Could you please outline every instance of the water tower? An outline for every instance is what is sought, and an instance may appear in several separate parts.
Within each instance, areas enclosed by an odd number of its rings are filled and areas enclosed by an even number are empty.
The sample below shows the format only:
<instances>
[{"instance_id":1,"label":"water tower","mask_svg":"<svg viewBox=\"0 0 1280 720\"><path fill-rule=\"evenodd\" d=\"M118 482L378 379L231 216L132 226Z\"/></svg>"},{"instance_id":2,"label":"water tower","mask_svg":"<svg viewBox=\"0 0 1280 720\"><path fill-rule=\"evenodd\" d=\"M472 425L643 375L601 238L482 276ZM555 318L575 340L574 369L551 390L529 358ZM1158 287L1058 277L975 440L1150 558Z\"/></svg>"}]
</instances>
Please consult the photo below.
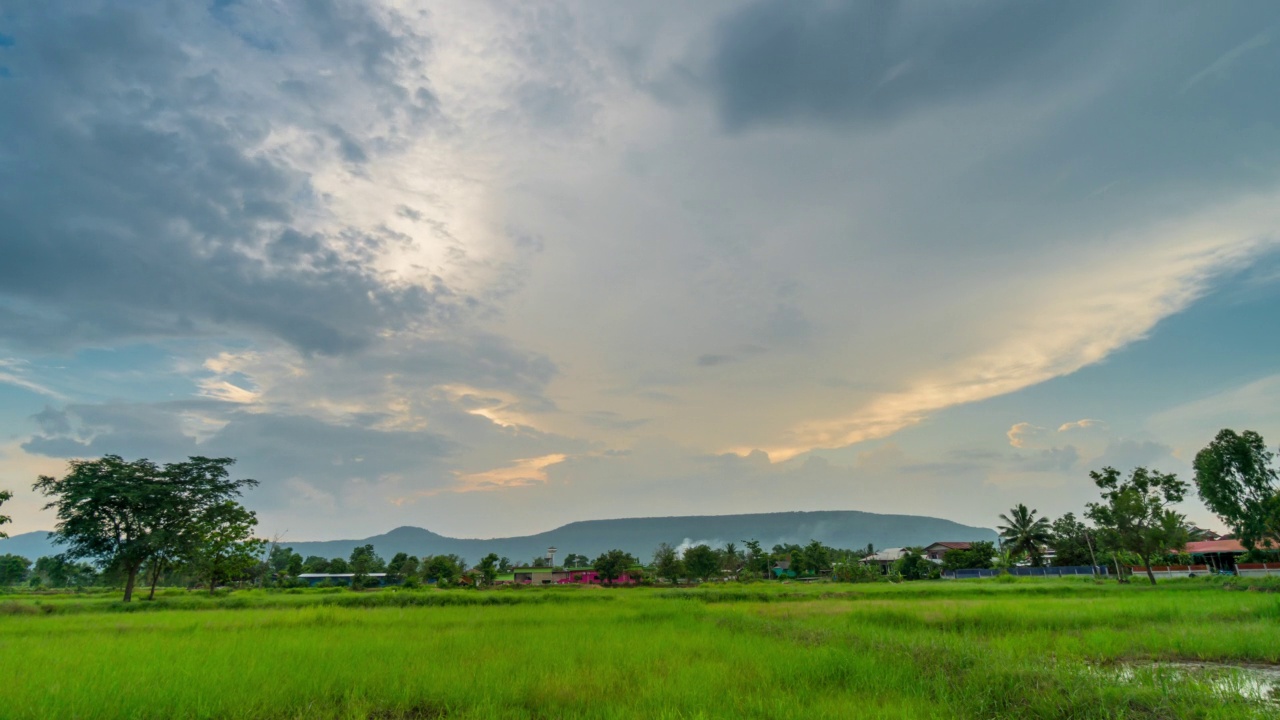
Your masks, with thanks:
<instances>
[{"instance_id":1,"label":"water tower","mask_svg":"<svg viewBox=\"0 0 1280 720\"><path fill-rule=\"evenodd\" d=\"M555 568L554 559L555 553L557 552L557 548L553 546L548 548L546 554L546 558L548 562L548 567Z\"/></svg>"}]
</instances>

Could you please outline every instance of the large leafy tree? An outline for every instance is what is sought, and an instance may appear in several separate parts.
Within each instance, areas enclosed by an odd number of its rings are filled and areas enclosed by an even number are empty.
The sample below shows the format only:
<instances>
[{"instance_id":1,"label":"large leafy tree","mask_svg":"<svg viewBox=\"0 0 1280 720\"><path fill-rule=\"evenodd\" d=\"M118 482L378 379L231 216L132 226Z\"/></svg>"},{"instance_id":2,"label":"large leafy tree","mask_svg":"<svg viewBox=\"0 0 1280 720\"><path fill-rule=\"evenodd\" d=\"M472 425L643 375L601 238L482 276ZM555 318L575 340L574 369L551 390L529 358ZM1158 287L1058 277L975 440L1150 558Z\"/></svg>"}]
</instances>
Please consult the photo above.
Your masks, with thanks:
<instances>
[{"instance_id":1,"label":"large leafy tree","mask_svg":"<svg viewBox=\"0 0 1280 720\"><path fill-rule=\"evenodd\" d=\"M1057 566L1073 566L1096 565L1091 529L1084 523L1078 520L1073 513L1068 512L1052 523L1050 546L1056 551L1052 563Z\"/></svg>"},{"instance_id":2,"label":"large leafy tree","mask_svg":"<svg viewBox=\"0 0 1280 720\"><path fill-rule=\"evenodd\" d=\"M372 544L366 544L353 549L349 557L349 563L350 571L353 575L352 586L356 588L363 587L368 581L369 574L383 572L386 566L385 562L376 552Z\"/></svg>"},{"instance_id":3,"label":"large leafy tree","mask_svg":"<svg viewBox=\"0 0 1280 720\"><path fill-rule=\"evenodd\" d=\"M256 515L231 500L209 510L202 515L202 523L193 530L194 541L184 549L182 556L189 571L208 585L211 595L219 583L245 579L252 574L262 557L266 541L253 538L253 530L256 525Z\"/></svg>"},{"instance_id":4,"label":"large leafy tree","mask_svg":"<svg viewBox=\"0 0 1280 720\"><path fill-rule=\"evenodd\" d=\"M1250 549L1280 547L1280 492L1277 469L1273 466L1274 454L1268 451L1262 436L1252 430L1238 433L1228 428L1220 431L1213 441L1196 455L1194 462L1194 479L1201 501L1230 527L1240 542Z\"/></svg>"},{"instance_id":5,"label":"large leafy tree","mask_svg":"<svg viewBox=\"0 0 1280 720\"><path fill-rule=\"evenodd\" d=\"M1146 569L1151 585L1157 583L1151 568L1151 558L1164 556L1168 551L1184 549L1188 537L1185 518L1168 507L1183 500L1188 485L1173 474L1137 467L1123 480L1119 471L1109 466L1099 471L1091 471L1090 476L1100 490L1103 503L1088 503L1086 515L1097 527L1103 543L1111 549L1132 552L1140 558Z\"/></svg>"},{"instance_id":6,"label":"large leafy tree","mask_svg":"<svg viewBox=\"0 0 1280 720\"><path fill-rule=\"evenodd\" d=\"M1038 567L1042 565L1042 548L1051 542L1051 527L1047 518L1037 516L1037 511L1020 503L1007 514L1000 514L1000 518L1005 524L997 527L1006 548L1015 555L1024 554L1030 559L1032 565Z\"/></svg>"},{"instance_id":7,"label":"large leafy tree","mask_svg":"<svg viewBox=\"0 0 1280 720\"><path fill-rule=\"evenodd\" d=\"M482 558L477 566L481 577L485 586L492 585L497 575L497 569L500 558L496 553L490 553Z\"/></svg>"},{"instance_id":8,"label":"large leafy tree","mask_svg":"<svg viewBox=\"0 0 1280 720\"><path fill-rule=\"evenodd\" d=\"M768 553L763 550L759 541L752 539L743 541L746 548L746 569L750 572L757 576L762 577L766 576L769 571L770 561Z\"/></svg>"},{"instance_id":9,"label":"large leafy tree","mask_svg":"<svg viewBox=\"0 0 1280 720\"><path fill-rule=\"evenodd\" d=\"M654 572L657 577L668 580L674 585L685 572L684 566L676 549L666 543L661 543L655 551L653 557Z\"/></svg>"},{"instance_id":10,"label":"large leafy tree","mask_svg":"<svg viewBox=\"0 0 1280 720\"><path fill-rule=\"evenodd\" d=\"M11 554L0 555L0 586L6 586L18 584L26 579L28 569L32 562L24 557Z\"/></svg>"},{"instance_id":11,"label":"large leafy tree","mask_svg":"<svg viewBox=\"0 0 1280 720\"><path fill-rule=\"evenodd\" d=\"M700 544L687 549L683 556L683 562L688 574L699 579L704 582L720 572L720 561L716 551L704 544Z\"/></svg>"},{"instance_id":12,"label":"large leafy tree","mask_svg":"<svg viewBox=\"0 0 1280 720\"><path fill-rule=\"evenodd\" d=\"M11 499L12 496L11 492L0 490L0 505L3 505L7 501ZM0 515L0 526L10 523L12 519L8 516ZM9 536L0 530L0 538L6 538Z\"/></svg>"},{"instance_id":13,"label":"large leafy tree","mask_svg":"<svg viewBox=\"0 0 1280 720\"><path fill-rule=\"evenodd\" d=\"M617 548L603 553L594 560L592 567L606 584L611 584L625 573L629 568L637 563L636 559L628 553Z\"/></svg>"},{"instance_id":14,"label":"large leafy tree","mask_svg":"<svg viewBox=\"0 0 1280 720\"><path fill-rule=\"evenodd\" d=\"M44 507L56 510L55 542L66 546L69 559L91 558L122 571L126 579L124 601L131 601L139 570L144 563L162 557L175 559L201 546L205 534L215 527L227 502L234 504L244 488L257 485L253 479L231 479L228 470L234 459L191 457L187 461L160 466L147 459L128 461L117 455L108 455L96 460L72 460L67 474L60 478L41 475L33 487L53 499Z\"/></svg>"}]
</instances>

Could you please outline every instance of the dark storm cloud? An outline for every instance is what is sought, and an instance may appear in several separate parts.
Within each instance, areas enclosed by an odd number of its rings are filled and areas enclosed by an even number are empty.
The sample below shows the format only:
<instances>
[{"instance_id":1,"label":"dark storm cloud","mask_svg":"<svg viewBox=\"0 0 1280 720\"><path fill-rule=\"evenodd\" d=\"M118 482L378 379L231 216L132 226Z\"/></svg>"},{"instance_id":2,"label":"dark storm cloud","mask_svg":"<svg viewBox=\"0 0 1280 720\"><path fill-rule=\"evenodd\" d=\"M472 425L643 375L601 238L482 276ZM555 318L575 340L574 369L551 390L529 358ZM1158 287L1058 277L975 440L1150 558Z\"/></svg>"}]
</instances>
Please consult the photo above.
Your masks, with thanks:
<instances>
[{"instance_id":1,"label":"dark storm cloud","mask_svg":"<svg viewBox=\"0 0 1280 720\"><path fill-rule=\"evenodd\" d=\"M215 8L216 21L179 5L108 3L31 4L0 18L0 30L13 35L13 46L0 51L11 75L0 80L0 137L23 139L0 149L0 338L38 349L63 349L143 337L199 335L228 330L275 336L307 352L342 353L363 347L382 329L447 319L448 289L395 286L366 265L384 240L357 229L317 232L302 229L298 219L319 201L305 171L258 147L274 130L299 126L337 146L332 151L348 162L365 162L370 151L337 124L313 119L307 107L294 108L278 94L255 95L240 63L268 45L288 52L288 41L248 44L237 28L267 11L261 3L224 3ZM402 102L414 107L416 91L396 83L393 74L402 43L357 3L307 3L302 36L292 27L294 41L319 45L337 61L355 62L368 90L393 115ZM340 88L312 73L308 81L316 93L336 94ZM277 30L264 21L261 34Z\"/></svg>"},{"instance_id":2,"label":"dark storm cloud","mask_svg":"<svg viewBox=\"0 0 1280 720\"><path fill-rule=\"evenodd\" d=\"M731 129L798 118L837 122L886 121L923 105L961 95L971 95L1005 84L1024 84L1030 89L1056 67L1064 41L1096 24L1108 6L1098 2L1055 3L1006 1L952 4L874 0L854 2L794 2L765 0L736 11L721 24L713 42L711 77L722 119Z\"/></svg>"},{"instance_id":3,"label":"dark storm cloud","mask_svg":"<svg viewBox=\"0 0 1280 720\"><path fill-rule=\"evenodd\" d=\"M303 478L319 488L336 488L354 477L375 478L392 474L411 474L429 487L433 473L443 480L449 477L440 463L459 449L452 441L433 433L381 430L353 423L337 424L297 415L246 412L231 403L195 400L170 403L71 405L62 410L45 410L46 417L59 416L56 425L70 427L69 432L38 435L22 445L27 452L54 457L92 457L112 453L132 458L145 457L164 463L194 455L239 457L237 472L263 481L263 487L254 493L255 506L269 508L285 504L288 487L282 482L288 478ZM183 417L196 415L225 424L201 441L183 431Z\"/></svg>"}]
</instances>

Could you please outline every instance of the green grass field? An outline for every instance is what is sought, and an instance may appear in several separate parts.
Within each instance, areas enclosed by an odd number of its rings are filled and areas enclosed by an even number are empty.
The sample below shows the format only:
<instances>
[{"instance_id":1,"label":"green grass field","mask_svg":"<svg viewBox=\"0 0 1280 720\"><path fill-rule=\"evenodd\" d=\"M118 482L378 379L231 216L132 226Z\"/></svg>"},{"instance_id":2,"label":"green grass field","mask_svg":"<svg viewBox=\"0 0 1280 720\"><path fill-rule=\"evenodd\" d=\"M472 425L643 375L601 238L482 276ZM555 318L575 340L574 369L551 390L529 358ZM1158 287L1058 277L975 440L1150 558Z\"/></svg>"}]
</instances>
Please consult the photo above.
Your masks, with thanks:
<instances>
[{"instance_id":1,"label":"green grass field","mask_svg":"<svg viewBox=\"0 0 1280 720\"><path fill-rule=\"evenodd\" d=\"M949 718L1275 718L1280 706L1241 691L1240 671L1190 672L1153 666L1151 661L1280 664L1280 593L1229 591L1210 581L1167 582L1158 587L1037 580L1012 583L981 581L854 585L746 585L687 590L570 588L476 591L286 592L244 591L221 598L175 592L127 607L107 596L0 596L0 718Z\"/></svg>"}]
</instances>

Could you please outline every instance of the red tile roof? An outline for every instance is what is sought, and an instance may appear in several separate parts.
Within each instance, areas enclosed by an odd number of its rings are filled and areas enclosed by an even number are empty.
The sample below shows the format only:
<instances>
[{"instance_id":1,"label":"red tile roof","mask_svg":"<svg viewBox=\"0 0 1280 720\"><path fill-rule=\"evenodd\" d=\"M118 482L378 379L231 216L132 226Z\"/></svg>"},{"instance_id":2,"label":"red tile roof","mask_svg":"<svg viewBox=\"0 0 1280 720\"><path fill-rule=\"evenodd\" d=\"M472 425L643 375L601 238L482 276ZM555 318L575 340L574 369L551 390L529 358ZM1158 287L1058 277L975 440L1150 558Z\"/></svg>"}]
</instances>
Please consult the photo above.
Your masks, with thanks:
<instances>
[{"instance_id":1,"label":"red tile roof","mask_svg":"<svg viewBox=\"0 0 1280 720\"><path fill-rule=\"evenodd\" d=\"M966 550L971 548L971 542L935 542L927 547L930 548L937 546L945 547L951 549Z\"/></svg>"},{"instance_id":2,"label":"red tile roof","mask_svg":"<svg viewBox=\"0 0 1280 720\"><path fill-rule=\"evenodd\" d=\"M1187 543L1186 552L1191 554L1245 552L1245 549L1238 540L1207 540Z\"/></svg>"}]
</instances>

